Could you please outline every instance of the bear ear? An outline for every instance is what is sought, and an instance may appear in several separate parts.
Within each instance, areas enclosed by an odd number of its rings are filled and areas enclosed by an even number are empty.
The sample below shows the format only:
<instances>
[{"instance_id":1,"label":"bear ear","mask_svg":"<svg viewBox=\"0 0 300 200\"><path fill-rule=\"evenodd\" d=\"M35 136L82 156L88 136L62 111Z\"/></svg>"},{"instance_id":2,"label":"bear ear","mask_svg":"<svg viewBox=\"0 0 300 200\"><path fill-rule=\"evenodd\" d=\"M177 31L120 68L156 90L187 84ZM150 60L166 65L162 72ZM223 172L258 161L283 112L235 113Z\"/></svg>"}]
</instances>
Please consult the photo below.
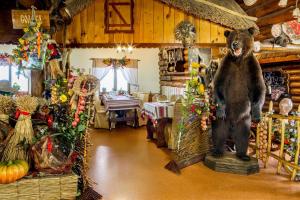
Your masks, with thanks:
<instances>
[{"instance_id":1,"label":"bear ear","mask_svg":"<svg viewBox=\"0 0 300 200\"><path fill-rule=\"evenodd\" d=\"M230 32L231 31L226 30L224 33L224 36L227 38L229 36Z\"/></svg>"},{"instance_id":2,"label":"bear ear","mask_svg":"<svg viewBox=\"0 0 300 200\"><path fill-rule=\"evenodd\" d=\"M252 27L248 29L248 32L251 34L249 35L254 35L255 31L256 31L254 27Z\"/></svg>"}]
</instances>

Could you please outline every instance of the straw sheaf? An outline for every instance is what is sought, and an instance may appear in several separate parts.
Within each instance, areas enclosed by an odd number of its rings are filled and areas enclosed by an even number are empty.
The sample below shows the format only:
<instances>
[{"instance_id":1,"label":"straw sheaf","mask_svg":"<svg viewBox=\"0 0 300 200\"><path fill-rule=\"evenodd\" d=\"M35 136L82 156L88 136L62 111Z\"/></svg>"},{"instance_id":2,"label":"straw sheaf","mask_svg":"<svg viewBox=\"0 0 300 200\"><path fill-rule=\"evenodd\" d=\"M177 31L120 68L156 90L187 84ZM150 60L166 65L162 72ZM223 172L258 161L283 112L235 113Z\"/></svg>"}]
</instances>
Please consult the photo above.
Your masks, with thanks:
<instances>
[{"instance_id":1,"label":"straw sheaf","mask_svg":"<svg viewBox=\"0 0 300 200\"><path fill-rule=\"evenodd\" d=\"M162 2L173 7L180 9L187 13L198 17L204 19L214 22L233 29L244 29L248 28L253 27L258 30L259 30L258 26L256 25L255 21L245 17L241 17L247 15L234 0L219 1L215 0L206 0L208 3L216 5L216 7L207 4L200 1L194 0L159 0ZM226 12L225 11L217 7L222 7L230 12ZM238 15L243 15L241 16L236 16ZM236 14L231 13L237 13Z\"/></svg>"},{"instance_id":2,"label":"straw sheaf","mask_svg":"<svg viewBox=\"0 0 300 200\"><path fill-rule=\"evenodd\" d=\"M0 114L4 114L8 115L12 109L14 105L14 103L13 99L9 96L0 95Z\"/></svg>"},{"instance_id":3,"label":"straw sheaf","mask_svg":"<svg viewBox=\"0 0 300 200\"><path fill-rule=\"evenodd\" d=\"M16 98L16 103L17 107L19 110L31 113L33 113L36 109L38 105L38 103L39 103L37 98L36 97L32 97L28 95L24 95L26 96L20 96Z\"/></svg>"}]
</instances>

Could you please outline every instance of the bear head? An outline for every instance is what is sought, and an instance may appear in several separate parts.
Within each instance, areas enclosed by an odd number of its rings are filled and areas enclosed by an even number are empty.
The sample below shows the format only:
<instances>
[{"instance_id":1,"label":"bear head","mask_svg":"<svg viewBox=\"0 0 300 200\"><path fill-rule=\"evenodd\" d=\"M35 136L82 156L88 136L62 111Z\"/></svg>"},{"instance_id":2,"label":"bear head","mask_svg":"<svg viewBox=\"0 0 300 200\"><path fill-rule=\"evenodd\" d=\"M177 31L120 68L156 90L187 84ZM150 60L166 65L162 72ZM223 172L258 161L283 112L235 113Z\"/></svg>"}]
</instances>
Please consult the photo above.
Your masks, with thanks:
<instances>
[{"instance_id":1,"label":"bear head","mask_svg":"<svg viewBox=\"0 0 300 200\"><path fill-rule=\"evenodd\" d=\"M224 33L225 36L227 41L227 47L229 51L230 54L235 57L244 57L252 53L254 44L254 38L255 28L251 28L247 29L237 30L229 31L227 29Z\"/></svg>"}]
</instances>

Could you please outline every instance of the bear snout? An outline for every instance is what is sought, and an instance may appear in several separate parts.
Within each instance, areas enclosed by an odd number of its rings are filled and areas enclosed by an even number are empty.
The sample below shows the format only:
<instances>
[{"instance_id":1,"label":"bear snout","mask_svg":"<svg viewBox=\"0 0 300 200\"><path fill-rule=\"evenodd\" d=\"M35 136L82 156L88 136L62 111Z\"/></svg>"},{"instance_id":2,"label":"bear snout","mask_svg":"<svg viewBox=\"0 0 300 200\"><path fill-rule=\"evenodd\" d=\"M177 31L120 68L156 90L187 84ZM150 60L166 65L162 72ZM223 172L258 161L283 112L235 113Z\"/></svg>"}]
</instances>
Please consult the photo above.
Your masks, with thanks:
<instances>
[{"instance_id":1,"label":"bear snout","mask_svg":"<svg viewBox=\"0 0 300 200\"><path fill-rule=\"evenodd\" d=\"M232 49L235 49L233 50L240 48L240 45L238 41L234 41L233 43L232 41Z\"/></svg>"}]
</instances>

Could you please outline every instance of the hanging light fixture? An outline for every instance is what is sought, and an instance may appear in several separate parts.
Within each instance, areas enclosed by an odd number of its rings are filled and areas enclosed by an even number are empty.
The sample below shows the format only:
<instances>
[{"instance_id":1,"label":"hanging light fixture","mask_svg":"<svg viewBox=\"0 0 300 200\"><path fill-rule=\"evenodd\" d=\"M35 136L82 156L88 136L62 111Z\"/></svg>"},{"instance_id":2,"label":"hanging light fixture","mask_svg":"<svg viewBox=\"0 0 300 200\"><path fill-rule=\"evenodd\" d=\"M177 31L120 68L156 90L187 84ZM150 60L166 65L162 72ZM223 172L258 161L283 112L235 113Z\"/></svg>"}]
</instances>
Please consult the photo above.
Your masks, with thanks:
<instances>
[{"instance_id":1,"label":"hanging light fixture","mask_svg":"<svg viewBox=\"0 0 300 200\"><path fill-rule=\"evenodd\" d=\"M134 48L132 44L128 45L118 45L116 48L117 53L122 53L120 52L124 53L128 53L131 54L132 53Z\"/></svg>"},{"instance_id":2,"label":"hanging light fixture","mask_svg":"<svg viewBox=\"0 0 300 200\"><path fill-rule=\"evenodd\" d=\"M250 6L254 5L257 1L258 0L244 0L244 2L246 6Z\"/></svg>"},{"instance_id":3,"label":"hanging light fixture","mask_svg":"<svg viewBox=\"0 0 300 200\"><path fill-rule=\"evenodd\" d=\"M280 0L278 4L279 7L286 7L287 5L288 0Z\"/></svg>"}]
</instances>

